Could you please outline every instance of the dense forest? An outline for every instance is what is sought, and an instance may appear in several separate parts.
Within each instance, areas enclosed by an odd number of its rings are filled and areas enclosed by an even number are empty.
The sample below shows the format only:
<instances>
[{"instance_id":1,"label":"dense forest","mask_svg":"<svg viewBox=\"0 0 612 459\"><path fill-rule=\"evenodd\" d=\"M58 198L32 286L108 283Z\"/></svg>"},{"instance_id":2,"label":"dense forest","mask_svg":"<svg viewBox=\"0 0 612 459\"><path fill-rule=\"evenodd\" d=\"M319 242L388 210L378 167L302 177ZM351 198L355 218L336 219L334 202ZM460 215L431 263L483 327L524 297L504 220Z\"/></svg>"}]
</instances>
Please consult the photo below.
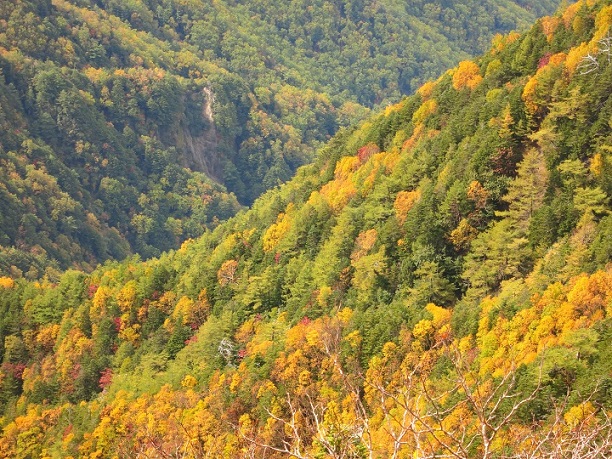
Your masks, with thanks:
<instances>
[{"instance_id":1,"label":"dense forest","mask_svg":"<svg viewBox=\"0 0 612 459\"><path fill-rule=\"evenodd\" d=\"M612 207L612 0L585 0L538 21L527 33L496 36L491 49L476 61L466 61L355 127L343 129L290 181L265 193L247 210L154 260L109 261L88 274L70 269L56 279L0 278L0 408L0 456L9 458L58 457L109 458L263 458L609 458L612 454Z\"/></svg>"},{"instance_id":2,"label":"dense forest","mask_svg":"<svg viewBox=\"0 0 612 459\"><path fill-rule=\"evenodd\" d=\"M142 0L118 1L18 0L0 2L0 274L35 279L71 267L90 271L97 263L137 253L146 258L157 256L225 220L265 191L290 178L298 167L314 159L314 152L341 127L365 116L371 107L394 101L473 52L484 49L494 32L524 27L540 14L554 11L556 1L463 1L435 6L421 2L400 3L388 0L372 2L269 2Z\"/></svg>"}]
</instances>

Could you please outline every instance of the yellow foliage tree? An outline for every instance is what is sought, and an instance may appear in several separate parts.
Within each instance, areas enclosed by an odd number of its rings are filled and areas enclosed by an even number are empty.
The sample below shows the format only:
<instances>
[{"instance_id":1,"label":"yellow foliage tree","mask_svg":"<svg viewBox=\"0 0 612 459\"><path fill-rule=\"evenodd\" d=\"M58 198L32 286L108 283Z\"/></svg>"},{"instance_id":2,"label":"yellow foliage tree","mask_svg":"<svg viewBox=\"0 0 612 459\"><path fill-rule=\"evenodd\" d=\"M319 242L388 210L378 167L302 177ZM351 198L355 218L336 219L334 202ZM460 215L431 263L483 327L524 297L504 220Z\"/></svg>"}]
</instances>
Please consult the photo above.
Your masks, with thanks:
<instances>
[{"instance_id":1,"label":"yellow foliage tree","mask_svg":"<svg viewBox=\"0 0 612 459\"><path fill-rule=\"evenodd\" d=\"M472 90L478 86L483 79L480 74L480 70L477 64L472 61L462 61L455 70L453 76L453 85L454 89L459 90L466 88Z\"/></svg>"},{"instance_id":2,"label":"yellow foliage tree","mask_svg":"<svg viewBox=\"0 0 612 459\"><path fill-rule=\"evenodd\" d=\"M489 192L481 185L479 181L474 180L469 185L466 193L469 200L472 201L477 209L481 209L485 208L489 197Z\"/></svg>"},{"instance_id":3,"label":"yellow foliage tree","mask_svg":"<svg viewBox=\"0 0 612 459\"><path fill-rule=\"evenodd\" d=\"M417 90L417 94L418 94L425 100L429 99L432 93L436 86L436 83L432 81L429 81L424 84Z\"/></svg>"},{"instance_id":4,"label":"yellow foliage tree","mask_svg":"<svg viewBox=\"0 0 612 459\"><path fill-rule=\"evenodd\" d=\"M398 220L400 224L404 223L407 217L408 213L416 203L421 199L421 193L419 189L412 191L400 191L397 195L394 204L395 213Z\"/></svg>"},{"instance_id":5,"label":"yellow foliage tree","mask_svg":"<svg viewBox=\"0 0 612 459\"><path fill-rule=\"evenodd\" d=\"M236 279L235 278L236 273L238 266L238 261L231 259L232 260L227 260L222 264L217 273L217 278L220 285L223 286L234 283Z\"/></svg>"},{"instance_id":6,"label":"yellow foliage tree","mask_svg":"<svg viewBox=\"0 0 612 459\"><path fill-rule=\"evenodd\" d=\"M495 35L492 40L492 54L494 55L502 51L508 45L516 41L521 35L517 32L512 32L505 36L500 34Z\"/></svg>"},{"instance_id":7,"label":"yellow foliage tree","mask_svg":"<svg viewBox=\"0 0 612 459\"><path fill-rule=\"evenodd\" d=\"M277 221L269 227L263 237L263 242L264 252L272 252L289 230L291 226L291 218L289 215L293 208L293 204L289 203L286 213L280 213L277 218Z\"/></svg>"},{"instance_id":8,"label":"yellow foliage tree","mask_svg":"<svg viewBox=\"0 0 612 459\"><path fill-rule=\"evenodd\" d=\"M424 122L427 117L436 112L438 104L435 99L429 99L424 102L414 113L412 118L413 124L419 124Z\"/></svg>"},{"instance_id":9,"label":"yellow foliage tree","mask_svg":"<svg viewBox=\"0 0 612 459\"><path fill-rule=\"evenodd\" d=\"M549 16L541 19L542 30L547 39L548 43L552 41L554 34L561 22L561 18L554 16Z\"/></svg>"},{"instance_id":10,"label":"yellow foliage tree","mask_svg":"<svg viewBox=\"0 0 612 459\"><path fill-rule=\"evenodd\" d=\"M355 248L351 256L351 261L356 261L366 254L371 250L375 243L377 238L377 232L375 229L372 229L361 232L356 239L355 244Z\"/></svg>"},{"instance_id":11,"label":"yellow foliage tree","mask_svg":"<svg viewBox=\"0 0 612 459\"><path fill-rule=\"evenodd\" d=\"M0 277L0 287L5 289L9 289L13 288L14 284L14 282L12 278L8 277Z\"/></svg>"},{"instance_id":12,"label":"yellow foliage tree","mask_svg":"<svg viewBox=\"0 0 612 459\"><path fill-rule=\"evenodd\" d=\"M593 41L598 41L609 35L610 29L612 25L612 5L607 5L602 8L598 13L595 19L595 33L593 37Z\"/></svg>"},{"instance_id":13,"label":"yellow foliage tree","mask_svg":"<svg viewBox=\"0 0 612 459\"><path fill-rule=\"evenodd\" d=\"M130 311L133 306L135 306L136 294L136 285L135 281L130 281L120 290L116 296L117 303L119 306L122 312Z\"/></svg>"},{"instance_id":14,"label":"yellow foliage tree","mask_svg":"<svg viewBox=\"0 0 612 459\"><path fill-rule=\"evenodd\" d=\"M456 250L465 250L469 245L472 240L478 235L478 232L465 218L460 221L458 225L455 229L450 232L449 239Z\"/></svg>"}]
</instances>

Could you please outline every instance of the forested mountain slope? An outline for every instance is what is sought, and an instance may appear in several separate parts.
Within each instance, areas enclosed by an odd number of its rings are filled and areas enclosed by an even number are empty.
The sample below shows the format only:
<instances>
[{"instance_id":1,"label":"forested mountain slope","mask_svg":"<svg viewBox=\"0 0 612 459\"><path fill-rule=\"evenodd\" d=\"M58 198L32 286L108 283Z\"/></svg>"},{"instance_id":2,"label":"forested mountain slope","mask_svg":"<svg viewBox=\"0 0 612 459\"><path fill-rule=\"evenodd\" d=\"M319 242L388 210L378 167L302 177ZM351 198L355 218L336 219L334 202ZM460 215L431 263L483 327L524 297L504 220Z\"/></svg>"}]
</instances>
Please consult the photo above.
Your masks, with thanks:
<instances>
[{"instance_id":1,"label":"forested mountain slope","mask_svg":"<svg viewBox=\"0 0 612 459\"><path fill-rule=\"evenodd\" d=\"M88 275L73 271L39 282L1 278L0 294L2 351L0 399L3 409L0 455L7 457L220 457L385 458L418 457L496 458L609 458L612 453L611 391L612 239L612 55L612 0L590 0L571 5L559 15L542 19L525 33L496 38L491 50L476 61L466 61L355 128L342 130L292 180L257 199L252 208L155 260L108 262Z\"/></svg>"},{"instance_id":2,"label":"forested mountain slope","mask_svg":"<svg viewBox=\"0 0 612 459\"><path fill-rule=\"evenodd\" d=\"M312 159L314 150L344 125L363 116L371 105L394 99L487 43L494 32L524 27L537 14L554 10L556 2L459 2L439 7L411 2L409 7L397 2L260 2L148 1L14 0L0 3L0 274L38 278L48 266L89 268L99 262L137 252L146 257L160 254L234 214L240 206L227 189L246 205L265 190L291 177L296 168Z\"/></svg>"}]
</instances>

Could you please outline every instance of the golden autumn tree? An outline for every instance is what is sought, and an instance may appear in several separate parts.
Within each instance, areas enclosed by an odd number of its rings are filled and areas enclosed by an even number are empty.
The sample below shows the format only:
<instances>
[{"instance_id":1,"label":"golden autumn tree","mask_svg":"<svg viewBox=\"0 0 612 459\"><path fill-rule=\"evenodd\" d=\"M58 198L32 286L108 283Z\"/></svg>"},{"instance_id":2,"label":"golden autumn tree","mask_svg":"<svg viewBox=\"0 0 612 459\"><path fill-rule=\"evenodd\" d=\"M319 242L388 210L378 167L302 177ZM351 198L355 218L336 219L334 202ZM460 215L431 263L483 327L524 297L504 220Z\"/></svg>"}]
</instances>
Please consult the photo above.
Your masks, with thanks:
<instances>
[{"instance_id":1,"label":"golden autumn tree","mask_svg":"<svg viewBox=\"0 0 612 459\"><path fill-rule=\"evenodd\" d=\"M480 70L477 64L472 61L462 61L453 73L453 85L454 89L459 90L466 88L473 90L478 86L483 79L480 74Z\"/></svg>"}]
</instances>

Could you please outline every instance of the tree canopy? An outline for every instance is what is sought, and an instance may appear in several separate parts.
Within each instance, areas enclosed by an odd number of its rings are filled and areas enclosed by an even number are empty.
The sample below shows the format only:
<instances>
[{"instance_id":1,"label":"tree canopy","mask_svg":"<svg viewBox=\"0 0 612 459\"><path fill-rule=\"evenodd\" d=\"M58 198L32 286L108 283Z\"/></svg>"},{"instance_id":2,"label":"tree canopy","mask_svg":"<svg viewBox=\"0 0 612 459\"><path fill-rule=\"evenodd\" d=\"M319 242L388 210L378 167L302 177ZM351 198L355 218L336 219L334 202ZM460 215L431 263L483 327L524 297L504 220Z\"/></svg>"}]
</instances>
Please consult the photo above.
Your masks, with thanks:
<instances>
[{"instance_id":1,"label":"tree canopy","mask_svg":"<svg viewBox=\"0 0 612 459\"><path fill-rule=\"evenodd\" d=\"M468 64L463 63L356 126L339 132L288 182L263 194L250 208L176 249L144 262L138 258L109 262L87 274L73 270L35 280L0 277L0 404L2 408L0 454L9 457L201 457L394 458L410 457L503 458L609 458L612 452L611 388L612 232L610 164L612 148L612 68L609 49L612 1L588 1L574 3L556 15L540 20L526 33L499 36L486 54Z\"/></svg>"},{"instance_id":2,"label":"tree canopy","mask_svg":"<svg viewBox=\"0 0 612 459\"><path fill-rule=\"evenodd\" d=\"M41 278L48 267L89 269L106 259L122 259L135 252L146 258L177 248L184 240L198 236L235 213L265 191L289 179L300 166L314 159L315 151L342 127L364 117L371 107L395 101L457 61L482 48L494 32L526 27L537 15L555 8L554 2L459 2L433 9L426 3L368 2L220 2L160 0L115 1L17 0L0 4L0 162L0 274Z\"/></svg>"}]
</instances>

